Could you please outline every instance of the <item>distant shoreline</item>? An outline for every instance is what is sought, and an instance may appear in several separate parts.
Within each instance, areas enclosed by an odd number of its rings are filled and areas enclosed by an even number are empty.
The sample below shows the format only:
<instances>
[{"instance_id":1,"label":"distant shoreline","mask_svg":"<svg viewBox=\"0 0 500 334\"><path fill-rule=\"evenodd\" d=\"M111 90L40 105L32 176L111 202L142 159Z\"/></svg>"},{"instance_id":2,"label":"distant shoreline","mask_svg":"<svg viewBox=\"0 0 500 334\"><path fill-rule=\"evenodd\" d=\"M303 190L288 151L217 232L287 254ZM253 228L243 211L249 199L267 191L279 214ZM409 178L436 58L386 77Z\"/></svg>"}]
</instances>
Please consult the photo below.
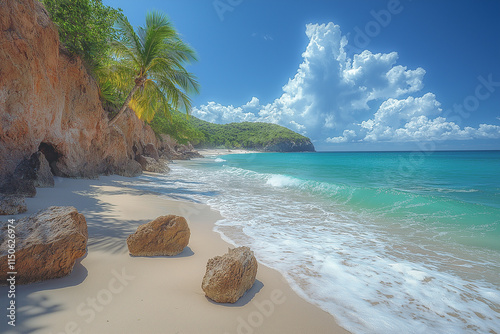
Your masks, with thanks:
<instances>
[{"instance_id":1,"label":"distant shoreline","mask_svg":"<svg viewBox=\"0 0 500 334\"><path fill-rule=\"evenodd\" d=\"M243 149L219 149L213 148L215 149L197 149L198 152L202 155L206 157L212 156L216 156L234 154L246 154L259 153L263 153L260 151L255 151Z\"/></svg>"}]
</instances>

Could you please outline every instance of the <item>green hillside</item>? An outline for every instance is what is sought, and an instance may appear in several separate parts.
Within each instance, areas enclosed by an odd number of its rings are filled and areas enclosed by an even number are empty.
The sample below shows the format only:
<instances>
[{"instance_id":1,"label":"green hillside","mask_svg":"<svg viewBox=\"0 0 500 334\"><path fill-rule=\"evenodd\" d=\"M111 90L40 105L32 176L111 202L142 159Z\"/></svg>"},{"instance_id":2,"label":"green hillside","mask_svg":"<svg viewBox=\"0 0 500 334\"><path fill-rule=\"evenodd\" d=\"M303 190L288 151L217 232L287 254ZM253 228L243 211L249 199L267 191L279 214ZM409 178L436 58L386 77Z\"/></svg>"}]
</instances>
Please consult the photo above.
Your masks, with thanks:
<instances>
[{"instance_id":1,"label":"green hillside","mask_svg":"<svg viewBox=\"0 0 500 334\"><path fill-rule=\"evenodd\" d=\"M188 119L182 114L174 113L171 120L161 117L156 117L151 124L156 133L167 133L182 143L189 141L196 147L201 148L230 148L228 149L240 148L267 151L314 151L314 146L308 138L284 127L275 124L250 122L223 124L215 124L204 121L192 116Z\"/></svg>"}]
</instances>

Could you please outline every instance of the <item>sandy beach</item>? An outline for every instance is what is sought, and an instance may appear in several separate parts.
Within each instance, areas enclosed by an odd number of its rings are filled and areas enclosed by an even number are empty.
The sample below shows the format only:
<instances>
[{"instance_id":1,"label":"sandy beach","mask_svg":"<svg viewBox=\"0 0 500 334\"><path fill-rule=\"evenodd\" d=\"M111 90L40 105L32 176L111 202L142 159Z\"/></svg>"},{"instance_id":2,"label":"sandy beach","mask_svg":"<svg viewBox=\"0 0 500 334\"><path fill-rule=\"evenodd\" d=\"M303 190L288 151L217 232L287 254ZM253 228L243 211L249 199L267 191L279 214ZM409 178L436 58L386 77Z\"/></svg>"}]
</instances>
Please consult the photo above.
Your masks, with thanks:
<instances>
[{"instance_id":1,"label":"sandy beach","mask_svg":"<svg viewBox=\"0 0 500 334\"><path fill-rule=\"evenodd\" d=\"M67 0L0 0L0 311L0 334L157 334L338 334L500 333L500 50L496 41L500 41L500 1L400 1L293 1L151 1Z\"/></svg>"},{"instance_id":2,"label":"sandy beach","mask_svg":"<svg viewBox=\"0 0 500 334\"><path fill-rule=\"evenodd\" d=\"M198 149L200 150L196 150L201 154L206 157L223 155L232 154L245 154L260 153L262 152L242 149Z\"/></svg>"},{"instance_id":3,"label":"sandy beach","mask_svg":"<svg viewBox=\"0 0 500 334\"><path fill-rule=\"evenodd\" d=\"M17 219L52 205L64 206L69 205L74 206L86 217L89 234L87 255L77 262L72 273L64 278L17 287L16 302L18 306L17 325L14 329L3 320L0 324L0 332L5 333L230 333L347 333L338 326L332 316L301 298L292 290L279 272L260 264L255 285L235 304L216 304L205 297L201 284L207 260L212 257L224 254L229 246L212 228L221 215L207 206L188 201L182 202L125 186L135 179L113 176L92 180L56 178L56 186L52 189L38 189L37 197L27 200L29 211L25 214L13 217ZM139 225L165 214L181 215L187 218L191 229L191 237L189 245L180 255L172 257L130 257L125 240ZM7 293L7 287L0 287L2 296Z\"/></svg>"}]
</instances>

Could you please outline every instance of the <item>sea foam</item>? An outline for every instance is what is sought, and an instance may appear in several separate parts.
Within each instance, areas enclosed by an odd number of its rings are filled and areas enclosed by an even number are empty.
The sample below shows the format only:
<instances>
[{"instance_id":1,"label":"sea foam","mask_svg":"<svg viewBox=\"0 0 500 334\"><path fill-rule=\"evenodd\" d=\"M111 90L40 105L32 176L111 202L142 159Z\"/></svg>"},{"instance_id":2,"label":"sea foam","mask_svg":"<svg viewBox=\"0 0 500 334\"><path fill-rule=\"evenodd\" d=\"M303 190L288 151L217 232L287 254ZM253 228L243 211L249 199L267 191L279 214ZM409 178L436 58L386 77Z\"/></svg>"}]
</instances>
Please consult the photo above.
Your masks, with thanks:
<instances>
[{"instance_id":1,"label":"sea foam","mask_svg":"<svg viewBox=\"0 0 500 334\"><path fill-rule=\"evenodd\" d=\"M266 184L270 185L274 187L279 187L296 186L300 185L300 180L298 180L294 178L282 175L272 175L267 179Z\"/></svg>"},{"instance_id":2,"label":"sea foam","mask_svg":"<svg viewBox=\"0 0 500 334\"><path fill-rule=\"evenodd\" d=\"M216 230L228 241L236 245L250 246L255 252L258 260L280 271L300 295L332 314L342 326L354 333L500 333L499 253L442 241L451 233L436 225L425 224L420 220L424 214L416 214L402 221L391 219L394 212L406 208L417 210L428 205L419 195L395 191L359 188L347 185L299 179L280 174L261 173L228 166L209 168L202 166L172 165L170 174L159 178L143 177L144 183L136 186L166 193L179 193L179 188L193 200L207 203L222 213L224 219L217 222ZM373 208L355 209L353 205L366 196L399 201L393 206L380 206L375 200ZM179 180L196 180L196 182L185 182Z\"/></svg>"}]
</instances>

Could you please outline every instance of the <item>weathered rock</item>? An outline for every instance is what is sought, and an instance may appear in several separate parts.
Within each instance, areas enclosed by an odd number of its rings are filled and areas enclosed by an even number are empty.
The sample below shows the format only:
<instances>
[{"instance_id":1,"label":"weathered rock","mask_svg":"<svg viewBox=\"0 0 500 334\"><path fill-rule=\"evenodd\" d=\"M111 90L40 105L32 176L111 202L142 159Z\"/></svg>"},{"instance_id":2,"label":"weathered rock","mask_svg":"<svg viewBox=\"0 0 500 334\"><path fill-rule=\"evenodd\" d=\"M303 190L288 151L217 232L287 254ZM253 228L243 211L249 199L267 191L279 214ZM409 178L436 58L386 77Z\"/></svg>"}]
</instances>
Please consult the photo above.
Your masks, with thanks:
<instances>
[{"instance_id":1,"label":"weathered rock","mask_svg":"<svg viewBox=\"0 0 500 334\"><path fill-rule=\"evenodd\" d=\"M164 159L160 159L156 160L154 158L141 155L140 155L136 157L136 159L140 164L142 168L143 171L158 173L167 173L171 170L168 166L168 161Z\"/></svg>"},{"instance_id":2,"label":"weathered rock","mask_svg":"<svg viewBox=\"0 0 500 334\"><path fill-rule=\"evenodd\" d=\"M143 152L145 156L155 159L157 161L160 159L157 148L151 142L144 147L144 152Z\"/></svg>"},{"instance_id":3,"label":"weathered rock","mask_svg":"<svg viewBox=\"0 0 500 334\"><path fill-rule=\"evenodd\" d=\"M157 161L152 158L143 156L144 155L138 155L137 157L136 155L136 160L141 166L142 170L147 170L149 164Z\"/></svg>"},{"instance_id":4,"label":"weathered rock","mask_svg":"<svg viewBox=\"0 0 500 334\"><path fill-rule=\"evenodd\" d=\"M24 158L16 167L13 174L9 174L0 181L0 193L28 197L34 197L36 194L36 187L54 187L54 179L48 162L45 158L44 154L40 152L37 152L32 154L29 158Z\"/></svg>"},{"instance_id":5,"label":"weathered rock","mask_svg":"<svg viewBox=\"0 0 500 334\"><path fill-rule=\"evenodd\" d=\"M24 197L12 195L6 195L4 196L0 195L0 215L14 215L22 213L27 211L27 207L25 202Z\"/></svg>"},{"instance_id":6,"label":"weathered rock","mask_svg":"<svg viewBox=\"0 0 500 334\"><path fill-rule=\"evenodd\" d=\"M15 225L15 240L16 256L15 269L17 273L16 278L16 284L24 284L66 276L71 272L77 259L85 255L88 236L86 218L73 207L57 207L53 206L18 221ZM0 235L0 284L5 284L9 270L7 257L9 246L7 229L7 225L3 225Z\"/></svg>"},{"instance_id":7,"label":"weathered rock","mask_svg":"<svg viewBox=\"0 0 500 334\"><path fill-rule=\"evenodd\" d=\"M177 141L175 139L168 135L164 134L160 134L160 143L159 141L160 147L159 146L160 153L159 151L160 156L172 160L171 157L172 154L175 153L175 146L177 145Z\"/></svg>"},{"instance_id":8,"label":"weathered rock","mask_svg":"<svg viewBox=\"0 0 500 334\"><path fill-rule=\"evenodd\" d=\"M193 150L184 151L182 154L184 159L185 157L187 160L195 158L203 158L203 155L202 155L197 151L193 149Z\"/></svg>"},{"instance_id":9,"label":"weathered rock","mask_svg":"<svg viewBox=\"0 0 500 334\"><path fill-rule=\"evenodd\" d=\"M183 145L179 144L176 140L168 135L162 134L161 133L159 142L160 156L164 157L170 160L188 160L192 158L204 158L199 152L195 150L193 146L189 142L187 145Z\"/></svg>"},{"instance_id":10,"label":"weathered rock","mask_svg":"<svg viewBox=\"0 0 500 334\"><path fill-rule=\"evenodd\" d=\"M46 187L54 187L54 179L48 162L45 156L42 152L37 152L33 154L33 155L37 161L37 167L34 173L36 173L34 183L35 187L45 188Z\"/></svg>"},{"instance_id":11,"label":"weathered rock","mask_svg":"<svg viewBox=\"0 0 500 334\"><path fill-rule=\"evenodd\" d=\"M130 235L127 239L127 243L129 251L132 256L161 256L166 255L171 256L176 255L182 252L184 248L188 245L190 236L190 231L185 217L171 215L161 216L146 224L140 225L135 233Z\"/></svg>"},{"instance_id":12,"label":"weathered rock","mask_svg":"<svg viewBox=\"0 0 500 334\"><path fill-rule=\"evenodd\" d=\"M22 197L36 197L36 189L33 180L31 179L18 178L15 174L9 173L3 177L0 181L0 194L9 195L14 195Z\"/></svg>"},{"instance_id":13,"label":"weathered rock","mask_svg":"<svg viewBox=\"0 0 500 334\"><path fill-rule=\"evenodd\" d=\"M151 172L161 173L165 174L170 172L170 168L168 165L169 161L166 159L160 158L158 162L159 166L153 171Z\"/></svg>"},{"instance_id":14,"label":"weathered rock","mask_svg":"<svg viewBox=\"0 0 500 334\"><path fill-rule=\"evenodd\" d=\"M199 152L195 150L191 143L188 143L184 145L177 145L176 148L177 152L181 155L181 160L188 160L194 158L203 158L203 157Z\"/></svg>"},{"instance_id":15,"label":"weathered rock","mask_svg":"<svg viewBox=\"0 0 500 334\"><path fill-rule=\"evenodd\" d=\"M10 195L16 195L26 197L34 197L36 194L36 190L34 182L36 178L36 159L33 155L29 158L24 158L16 167L13 173L7 174L4 178L0 180L0 193Z\"/></svg>"},{"instance_id":16,"label":"weathered rock","mask_svg":"<svg viewBox=\"0 0 500 334\"><path fill-rule=\"evenodd\" d=\"M108 113L103 109L99 96L98 86L80 59L75 56L69 56L60 43L57 29L51 21L47 12L42 4L35 0L1 0L0 5L0 182L8 177L12 178L17 165L24 159L29 159L32 154L42 149L55 176L96 178L99 174L117 170L123 175L136 175L137 164L128 162L134 161L135 155L132 148L135 144L140 149L150 143L155 146L158 142L152 129L128 110L111 128L108 121Z\"/></svg>"},{"instance_id":17,"label":"weathered rock","mask_svg":"<svg viewBox=\"0 0 500 334\"><path fill-rule=\"evenodd\" d=\"M248 290L253 286L256 277L258 264L252 251L247 247L241 247L233 249L229 249L228 253L222 256L216 256L215 258L209 259L206 268L206 272L202 282L202 288L208 298L220 303L234 303Z\"/></svg>"},{"instance_id":18,"label":"weathered rock","mask_svg":"<svg viewBox=\"0 0 500 334\"><path fill-rule=\"evenodd\" d=\"M125 160L122 165L117 166L114 170L113 174L117 174L123 176L130 177L134 177L142 174L142 168L140 164L137 161L133 160Z\"/></svg>"},{"instance_id":19,"label":"weathered rock","mask_svg":"<svg viewBox=\"0 0 500 334\"><path fill-rule=\"evenodd\" d=\"M270 152L315 152L315 148L311 141L308 138L301 141L297 141L297 142L289 140L284 140L280 142L267 145L263 149L263 151Z\"/></svg>"}]
</instances>

